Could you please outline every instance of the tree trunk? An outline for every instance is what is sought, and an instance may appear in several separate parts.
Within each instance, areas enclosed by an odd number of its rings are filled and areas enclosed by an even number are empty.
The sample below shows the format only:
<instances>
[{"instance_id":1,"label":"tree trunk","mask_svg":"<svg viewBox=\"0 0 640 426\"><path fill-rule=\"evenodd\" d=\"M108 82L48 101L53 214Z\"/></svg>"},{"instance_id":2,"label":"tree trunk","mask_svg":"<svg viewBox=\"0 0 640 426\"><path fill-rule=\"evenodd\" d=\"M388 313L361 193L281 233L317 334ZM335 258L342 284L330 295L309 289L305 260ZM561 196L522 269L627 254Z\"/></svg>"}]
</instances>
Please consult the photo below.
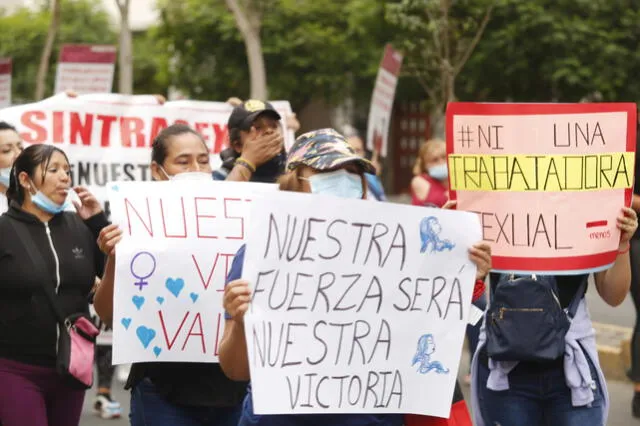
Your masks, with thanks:
<instances>
[{"instance_id":1,"label":"tree trunk","mask_svg":"<svg viewBox=\"0 0 640 426\"><path fill-rule=\"evenodd\" d=\"M445 139L445 113L441 108L437 107L431 111L430 118L430 137L432 138Z\"/></svg>"},{"instance_id":2,"label":"tree trunk","mask_svg":"<svg viewBox=\"0 0 640 426\"><path fill-rule=\"evenodd\" d=\"M61 0L51 0L51 19L44 48L41 55L36 82L36 88L34 96L36 101L42 100L44 97L49 66L52 51L60 21L61 9Z\"/></svg>"},{"instance_id":3,"label":"tree trunk","mask_svg":"<svg viewBox=\"0 0 640 426\"><path fill-rule=\"evenodd\" d=\"M133 57L132 34L129 21L129 8L130 0L116 0L120 11L121 22L119 38L119 93L124 94L133 94Z\"/></svg>"},{"instance_id":4,"label":"tree trunk","mask_svg":"<svg viewBox=\"0 0 640 426\"><path fill-rule=\"evenodd\" d=\"M242 35L245 45L250 75L250 80L251 90L250 97L254 99L267 100L268 96L266 70L261 46L260 27L260 18L255 7L249 7L243 8L238 0L226 0L226 3L233 13L238 28Z\"/></svg>"}]
</instances>

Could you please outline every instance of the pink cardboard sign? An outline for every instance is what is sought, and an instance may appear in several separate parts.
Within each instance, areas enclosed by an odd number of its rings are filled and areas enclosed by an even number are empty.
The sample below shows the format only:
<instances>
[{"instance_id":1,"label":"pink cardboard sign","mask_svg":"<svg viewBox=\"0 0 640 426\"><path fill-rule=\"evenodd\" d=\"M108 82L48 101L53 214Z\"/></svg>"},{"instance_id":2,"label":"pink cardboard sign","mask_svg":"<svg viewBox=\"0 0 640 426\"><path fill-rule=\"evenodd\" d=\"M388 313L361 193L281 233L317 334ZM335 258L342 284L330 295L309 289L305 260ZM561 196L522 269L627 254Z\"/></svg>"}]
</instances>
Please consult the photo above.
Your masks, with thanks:
<instances>
[{"instance_id":1,"label":"pink cardboard sign","mask_svg":"<svg viewBox=\"0 0 640 426\"><path fill-rule=\"evenodd\" d=\"M615 224L622 206L630 206L634 179L636 128L636 105L632 103L602 104L496 104L450 103L447 110L447 145L451 199L458 200L458 209L479 213L483 229L483 239L492 245L494 271L551 274L570 274L607 269L616 259L620 234Z\"/></svg>"}]
</instances>

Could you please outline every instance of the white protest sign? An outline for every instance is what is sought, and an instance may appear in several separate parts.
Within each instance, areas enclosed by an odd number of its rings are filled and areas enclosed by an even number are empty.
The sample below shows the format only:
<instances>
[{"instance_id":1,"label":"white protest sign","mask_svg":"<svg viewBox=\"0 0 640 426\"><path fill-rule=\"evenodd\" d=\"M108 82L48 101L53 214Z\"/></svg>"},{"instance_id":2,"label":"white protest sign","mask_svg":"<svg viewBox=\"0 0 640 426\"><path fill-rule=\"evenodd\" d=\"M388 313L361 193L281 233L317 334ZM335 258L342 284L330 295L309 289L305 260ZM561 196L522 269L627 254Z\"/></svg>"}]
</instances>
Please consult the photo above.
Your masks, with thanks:
<instances>
[{"instance_id":1,"label":"white protest sign","mask_svg":"<svg viewBox=\"0 0 640 426\"><path fill-rule=\"evenodd\" d=\"M394 50L389 43L385 48L384 55L379 68L372 96L368 119L367 138L367 149L380 153L383 157L387 157L388 147L388 136L395 93L399 74L403 58L401 53Z\"/></svg>"},{"instance_id":2,"label":"white protest sign","mask_svg":"<svg viewBox=\"0 0 640 426\"><path fill-rule=\"evenodd\" d=\"M4 120L16 126L26 145L38 143L52 143L65 150L71 162L73 184L86 186L102 201L106 200L105 186L109 181L127 180L140 181L151 180L149 165L151 158L151 144L160 131L172 124L178 123L187 124L201 134L210 150L212 168L217 169L221 162L218 154L228 146L228 135L227 122L233 107L223 102L177 101L160 105L152 95L89 94L71 98L62 93L40 102L1 109L0 113ZM286 100L274 102L282 115L291 108L285 108ZM286 132L285 143L291 145L294 139L293 132Z\"/></svg>"},{"instance_id":3,"label":"white protest sign","mask_svg":"<svg viewBox=\"0 0 640 426\"><path fill-rule=\"evenodd\" d=\"M116 47L109 45L63 45L60 54L57 69L54 93L59 93L71 90L78 94L108 92L112 91L113 80L115 71Z\"/></svg>"},{"instance_id":4,"label":"white protest sign","mask_svg":"<svg viewBox=\"0 0 640 426\"><path fill-rule=\"evenodd\" d=\"M409 413L448 417L450 410L475 279L476 267L469 259L468 249L482 238L478 216L471 213L311 195L279 192L268 198L256 200L252 207L252 227L248 238L243 277L252 284L253 300L245 322L254 407L256 414L319 413Z\"/></svg>"},{"instance_id":5,"label":"white protest sign","mask_svg":"<svg viewBox=\"0 0 640 426\"><path fill-rule=\"evenodd\" d=\"M207 182L170 181L166 182L118 182L109 184L109 198L111 205L113 222L118 224L124 232L123 240L117 245L113 324L113 364L154 361L165 362L218 362L218 343L222 335L224 324L222 301L225 280L234 256L246 237L248 226L249 207L260 194L276 191L277 185L229 182Z\"/></svg>"},{"instance_id":6,"label":"white protest sign","mask_svg":"<svg viewBox=\"0 0 640 426\"><path fill-rule=\"evenodd\" d=\"M0 109L11 105L12 83L12 60L9 58L0 58Z\"/></svg>"}]
</instances>

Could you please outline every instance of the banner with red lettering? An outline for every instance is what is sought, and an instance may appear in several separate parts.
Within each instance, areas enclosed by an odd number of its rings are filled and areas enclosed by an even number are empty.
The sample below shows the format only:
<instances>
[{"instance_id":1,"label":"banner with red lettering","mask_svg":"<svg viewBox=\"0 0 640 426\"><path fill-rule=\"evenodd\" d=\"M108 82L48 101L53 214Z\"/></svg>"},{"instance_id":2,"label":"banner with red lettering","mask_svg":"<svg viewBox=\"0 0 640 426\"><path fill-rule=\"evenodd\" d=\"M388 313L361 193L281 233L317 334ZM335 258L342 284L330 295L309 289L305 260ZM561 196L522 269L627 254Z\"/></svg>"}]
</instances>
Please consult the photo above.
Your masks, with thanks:
<instances>
[{"instance_id":1,"label":"banner with red lettering","mask_svg":"<svg viewBox=\"0 0 640 426\"><path fill-rule=\"evenodd\" d=\"M372 96L368 120L367 137L367 148L372 151L376 151L384 157L387 155L388 147L388 134L397 82L403 58L401 53L394 50L390 44L386 44L384 55L377 76Z\"/></svg>"},{"instance_id":2,"label":"banner with red lettering","mask_svg":"<svg viewBox=\"0 0 640 426\"><path fill-rule=\"evenodd\" d=\"M0 109L11 105L12 75L12 60L9 58L0 58Z\"/></svg>"},{"instance_id":3,"label":"banner with red lettering","mask_svg":"<svg viewBox=\"0 0 640 426\"><path fill-rule=\"evenodd\" d=\"M228 146L227 120L233 108L229 104L221 102L203 102L207 107L196 108L193 103L169 102L161 106L153 95L133 96L110 94L87 95L71 98L63 93L36 103L18 106L0 110L3 119L17 127L26 145L37 143L50 143L60 146L68 155L71 165L73 184L87 186L102 201L106 200L105 185L111 181L138 181L151 180L149 168L152 142L161 130L174 123L185 123L200 132L210 150L213 169L220 165L219 153ZM289 103L285 101L277 101L281 115L291 110ZM286 144L293 144L293 135L285 134Z\"/></svg>"},{"instance_id":4,"label":"banner with red lettering","mask_svg":"<svg viewBox=\"0 0 640 426\"><path fill-rule=\"evenodd\" d=\"M164 182L117 182L109 185L109 200L111 205L113 222L119 225L124 232L123 240L118 244L115 280L113 327L113 364L137 362L218 362L218 345L224 329L222 298L225 280L235 255L247 236L250 206L257 197L277 190L277 185L230 182L202 182L168 181Z\"/></svg>"},{"instance_id":5,"label":"banner with red lettering","mask_svg":"<svg viewBox=\"0 0 640 426\"><path fill-rule=\"evenodd\" d=\"M111 92L114 78L116 57L116 47L109 45L84 45L63 45L60 54L57 69L54 93L60 93L71 90L78 94Z\"/></svg>"}]
</instances>

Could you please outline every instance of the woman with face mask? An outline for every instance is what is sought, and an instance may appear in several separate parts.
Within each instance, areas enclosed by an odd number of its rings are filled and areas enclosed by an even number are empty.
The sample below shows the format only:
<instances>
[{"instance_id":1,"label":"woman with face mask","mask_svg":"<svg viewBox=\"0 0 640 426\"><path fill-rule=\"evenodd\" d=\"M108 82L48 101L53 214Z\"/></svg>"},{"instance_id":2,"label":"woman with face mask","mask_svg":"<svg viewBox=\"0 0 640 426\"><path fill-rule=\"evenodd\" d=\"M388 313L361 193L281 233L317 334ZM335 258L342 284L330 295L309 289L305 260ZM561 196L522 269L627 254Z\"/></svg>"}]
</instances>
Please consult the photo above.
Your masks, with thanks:
<instances>
[{"instance_id":1,"label":"woman with face mask","mask_svg":"<svg viewBox=\"0 0 640 426\"><path fill-rule=\"evenodd\" d=\"M279 179L280 190L321 194L354 199L366 199L367 186L364 174L375 172L372 164L355 153L343 136L331 129L323 129L300 136L290 151L287 162L287 173ZM219 352L220 364L227 376L235 380L249 380L250 376L243 318L249 307L250 296L249 283L241 279L245 250L244 245L236 255L229 273L223 299L226 321ZM245 399L239 426L295 426L299 425L366 426L389 426L402 425L405 420L403 414L334 414L312 415L274 415L262 416L254 414L251 391L249 390ZM478 267L478 273L481 278L490 270L490 252L488 246L481 244L473 248L470 253L470 258Z\"/></svg>"},{"instance_id":2,"label":"woman with face mask","mask_svg":"<svg viewBox=\"0 0 640 426\"><path fill-rule=\"evenodd\" d=\"M246 384L234 382L227 378L218 364L204 363L156 363L133 364L126 386L131 392L130 422L132 426L162 425L167 426L236 426L240 412L240 405L245 394ZM150 168L154 181L198 180L212 181L209 151L203 139L195 130L183 125L173 125L162 131L153 142ZM122 231L115 225L111 225L102 232L98 241L101 248L108 256L106 269L101 283L96 291L94 306L102 321L112 325L115 263L115 246L121 240Z\"/></svg>"},{"instance_id":3,"label":"woman with face mask","mask_svg":"<svg viewBox=\"0 0 640 426\"><path fill-rule=\"evenodd\" d=\"M443 207L448 199L448 173L446 151L446 146L444 141L437 139L433 139L424 143L420 148L413 171L414 177L411 182L412 205L420 206L439 207Z\"/></svg>"},{"instance_id":4,"label":"woman with face mask","mask_svg":"<svg viewBox=\"0 0 640 426\"><path fill-rule=\"evenodd\" d=\"M73 426L79 423L85 391L74 386L57 373L56 362L59 326L46 292L54 292L59 312L65 317L78 314L89 317L88 297L97 276L103 272L104 258L95 241L101 229L107 225L107 220L98 201L83 187L71 188L69 161L63 151L51 145L33 145L23 151L14 162L7 194L10 203L9 210L0 219L0 330L0 421L3 426ZM68 196L74 189L80 201L74 202L78 214L64 211L69 203Z\"/></svg>"},{"instance_id":5,"label":"woman with face mask","mask_svg":"<svg viewBox=\"0 0 640 426\"><path fill-rule=\"evenodd\" d=\"M16 129L12 126L5 122L0 122L0 215L8 210L8 201L4 195L9 187L11 170L13 163L22 150L22 140Z\"/></svg>"}]
</instances>

